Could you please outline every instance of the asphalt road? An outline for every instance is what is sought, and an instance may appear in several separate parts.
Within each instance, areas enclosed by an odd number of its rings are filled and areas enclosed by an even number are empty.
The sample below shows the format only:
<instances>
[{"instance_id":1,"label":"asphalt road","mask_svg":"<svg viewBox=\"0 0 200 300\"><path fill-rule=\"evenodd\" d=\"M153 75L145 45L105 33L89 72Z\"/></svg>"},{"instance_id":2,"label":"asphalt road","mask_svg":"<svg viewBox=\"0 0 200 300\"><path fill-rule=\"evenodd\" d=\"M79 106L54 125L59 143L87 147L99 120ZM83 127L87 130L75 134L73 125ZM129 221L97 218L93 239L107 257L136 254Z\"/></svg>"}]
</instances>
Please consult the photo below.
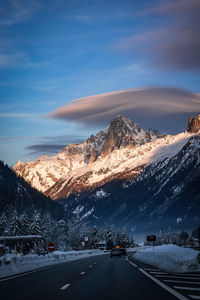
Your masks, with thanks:
<instances>
[{"instance_id":1,"label":"asphalt road","mask_svg":"<svg viewBox=\"0 0 200 300\"><path fill-rule=\"evenodd\" d=\"M32 299L37 300L43 299L52 300L62 299L71 300L119 300L141 300L146 299L151 300L166 300L177 299L177 295L175 296L170 292L157 283L162 281L156 279L155 274L150 274L149 270L155 270L146 265L136 265L136 261L122 257L114 257L112 258L108 255L102 255L74 261L73 261L21 276L4 280L0 280L0 295L2 299L10 300L11 299L28 300ZM192 299L183 296L178 299ZM163 274L158 269L156 275ZM153 281L151 277L155 278Z\"/></svg>"}]
</instances>

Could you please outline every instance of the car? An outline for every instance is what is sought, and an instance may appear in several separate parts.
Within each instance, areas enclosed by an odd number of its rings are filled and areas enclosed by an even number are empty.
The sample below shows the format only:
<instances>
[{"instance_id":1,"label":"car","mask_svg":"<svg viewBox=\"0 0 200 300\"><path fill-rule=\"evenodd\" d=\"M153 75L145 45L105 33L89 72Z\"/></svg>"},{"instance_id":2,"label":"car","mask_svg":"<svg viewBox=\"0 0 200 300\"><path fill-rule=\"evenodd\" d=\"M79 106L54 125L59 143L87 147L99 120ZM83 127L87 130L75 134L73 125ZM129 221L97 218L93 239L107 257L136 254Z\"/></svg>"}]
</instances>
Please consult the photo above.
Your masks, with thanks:
<instances>
[{"instance_id":1,"label":"car","mask_svg":"<svg viewBox=\"0 0 200 300\"><path fill-rule=\"evenodd\" d=\"M121 254L121 255L125 255L126 257L127 253L127 252L125 248L120 248Z\"/></svg>"},{"instance_id":2,"label":"car","mask_svg":"<svg viewBox=\"0 0 200 300\"><path fill-rule=\"evenodd\" d=\"M121 257L121 253L120 248L114 248L112 249L111 250L110 257L116 256Z\"/></svg>"}]
</instances>

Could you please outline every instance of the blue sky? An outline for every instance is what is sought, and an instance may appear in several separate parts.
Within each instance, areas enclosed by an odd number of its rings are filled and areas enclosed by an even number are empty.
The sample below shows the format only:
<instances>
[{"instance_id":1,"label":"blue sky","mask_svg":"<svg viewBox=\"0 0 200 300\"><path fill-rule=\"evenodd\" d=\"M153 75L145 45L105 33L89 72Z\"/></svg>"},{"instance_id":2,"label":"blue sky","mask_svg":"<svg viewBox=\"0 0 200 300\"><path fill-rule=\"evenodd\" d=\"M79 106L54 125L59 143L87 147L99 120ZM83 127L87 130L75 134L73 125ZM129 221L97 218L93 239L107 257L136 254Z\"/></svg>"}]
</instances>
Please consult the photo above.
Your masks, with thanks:
<instances>
[{"instance_id":1,"label":"blue sky","mask_svg":"<svg viewBox=\"0 0 200 300\"><path fill-rule=\"evenodd\" d=\"M199 76L200 60L199 21L198 15L200 11L199 1L195 0L188 1L184 0L166 1L100 0L86 1L70 0L66 1L62 0L37 1L32 0L5 0L0 2L0 122L1 126L0 143L0 158L10 165L15 164L18 160L31 161L45 152L49 155L58 151L63 145L80 141L92 134L105 127L112 115L100 122L89 122L85 119L50 117L56 110L71 103L75 99L121 90L152 87L165 87L183 90L186 93L200 93ZM189 114L196 114L196 106L191 110L181 110L178 119L181 124L178 129L184 127ZM162 124L162 119L158 112L157 130L170 131L171 127ZM146 128L154 125L149 118L149 125L143 116L136 121ZM166 88L162 90L166 97ZM191 101L196 103L191 94ZM175 128L177 123L173 120Z\"/></svg>"}]
</instances>

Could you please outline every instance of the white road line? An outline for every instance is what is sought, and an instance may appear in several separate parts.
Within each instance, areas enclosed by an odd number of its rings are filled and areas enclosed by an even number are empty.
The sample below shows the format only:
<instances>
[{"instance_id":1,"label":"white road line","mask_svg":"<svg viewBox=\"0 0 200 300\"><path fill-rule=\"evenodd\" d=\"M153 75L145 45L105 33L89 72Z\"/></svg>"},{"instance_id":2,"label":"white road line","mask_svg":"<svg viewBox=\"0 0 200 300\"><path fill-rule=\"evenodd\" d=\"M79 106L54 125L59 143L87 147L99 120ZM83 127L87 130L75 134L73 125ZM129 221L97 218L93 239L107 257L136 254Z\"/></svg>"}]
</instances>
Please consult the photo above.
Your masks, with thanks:
<instances>
[{"instance_id":1,"label":"white road line","mask_svg":"<svg viewBox=\"0 0 200 300\"><path fill-rule=\"evenodd\" d=\"M172 286L177 289L187 290L191 290L200 291L200 288L190 287L186 287L176 286Z\"/></svg>"},{"instance_id":2,"label":"white road line","mask_svg":"<svg viewBox=\"0 0 200 300\"><path fill-rule=\"evenodd\" d=\"M90 268L92 268L91 264L89 267Z\"/></svg>"},{"instance_id":3,"label":"white road line","mask_svg":"<svg viewBox=\"0 0 200 300\"><path fill-rule=\"evenodd\" d=\"M142 273L148 277L160 286L176 297L181 300L187 300L189 299L178 292L174 290L156 278L152 276L148 273L142 269L140 267L139 269Z\"/></svg>"},{"instance_id":4,"label":"white road line","mask_svg":"<svg viewBox=\"0 0 200 300\"><path fill-rule=\"evenodd\" d=\"M128 261L129 263L135 267L136 267L138 266L131 261Z\"/></svg>"},{"instance_id":5,"label":"white road line","mask_svg":"<svg viewBox=\"0 0 200 300\"><path fill-rule=\"evenodd\" d=\"M143 270L150 271L161 271L158 269L154 269L146 268Z\"/></svg>"},{"instance_id":6,"label":"white road line","mask_svg":"<svg viewBox=\"0 0 200 300\"><path fill-rule=\"evenodd\" d=\"M192 273L194 274L188 273L174 273L174 275L183 276L187 275L188 276L195 276L200 279L200 275L198 274Z\"/></svg>"},{"instance_id":7,"label":"white road line","mask_svg":"<svg viewBox=\"0 0 200 300\"><path fill-rule=\"evenodd\" d=\"M189 295L189 297L191 297L193 299L200 299L200 296L196 295Z\"/></svg>"},{"instance_id":8,"label":"white road line","mask_svg":"<svg viewBox=\"0 0 200 300\"><path fill-rule=\"evenodd\" d=\"M85 273L86 272L81 272L80 275L84 275Z\"/></svg>"},{"instance_id":9,"label":"white road line","mask_svg":"<svg viewBox=\"0 0 200 300\"><path fill-rule=\"evenodd\" d=\"M172 280L162 280L165 282L179 283L193 284L195 284L200 285L200 283L198 282L190 281L186 281Z\"/></svg>"},{"instance_id":10,"label":"white road line","mask_svg":"<svg viewBox=\"0 0 200 300\"><path fill-rule=\"evenodd\" d=\"M172 278L179 279L186 279L199 280L199 278L193 277L182 277L178 276L164 275L154 275L157 277L169 278L174 279Z\"/></svg>"},{"instance_id":11,"label":"white road line","mask_svg":"<svg viewBox=\"0 0 200 300\"><path fill-rule=\"evenodd\" d=\"M61 286L61 290L63 290L67 289L70 285L71 284L65 284L62 288Z\"/></svg>"},{"instance_id":12,"label":"white road line","mask_svg":"<svg viewBox=\"0 0 200 300\"><path fill-rule=\"evenodd\" d=\"M165 275L166 274L167 276L168 273L156 271L150 271L151 274L155 274L160 275L158 274Z\"/></svg>"},{"instance_id":13,"label":"white road line","mask_svg":"<svg viewBox=\"0 0 200 300\"><path fill-rule=\"evenodd\" d=\"M47 269L63 264L63 263L64 262L60 263L44 267L40 268L30 271L24 272L26 273L19 274L12 276L11 274L11 277L0 279L0 282L9 280L24 276L37 272L42 271L46 269Z\"/></svg>"}]
</instances>

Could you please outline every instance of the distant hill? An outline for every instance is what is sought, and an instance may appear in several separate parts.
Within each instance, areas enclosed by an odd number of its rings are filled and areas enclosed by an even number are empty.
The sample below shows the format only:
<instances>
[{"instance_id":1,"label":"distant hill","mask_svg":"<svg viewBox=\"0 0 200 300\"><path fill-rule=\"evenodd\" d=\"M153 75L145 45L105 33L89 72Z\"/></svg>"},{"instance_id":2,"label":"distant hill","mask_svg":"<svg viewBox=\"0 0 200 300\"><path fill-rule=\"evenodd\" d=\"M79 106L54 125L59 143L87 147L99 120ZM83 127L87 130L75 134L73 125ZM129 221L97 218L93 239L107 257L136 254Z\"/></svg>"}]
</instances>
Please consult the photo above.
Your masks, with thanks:
<instances>
[{"instance_id":1,"label":"distant hill","mask_svg":"<svg viewBox=\"0 0 200 300\"><path fill-rule=\"evenodd\" d=\"M49 212L51 216L55 219L59 219L63 218L65 214L62 206L58 203L54 202L48 197L47 197L37 190L32 187L21 177L17 176L15 172L1 161L0 162L0 212L4 210L6 207L11 206L15 209L20 213L27 209L34 211L35 209L40 211L42 213Z\"/></svg>"}]
</instances>

